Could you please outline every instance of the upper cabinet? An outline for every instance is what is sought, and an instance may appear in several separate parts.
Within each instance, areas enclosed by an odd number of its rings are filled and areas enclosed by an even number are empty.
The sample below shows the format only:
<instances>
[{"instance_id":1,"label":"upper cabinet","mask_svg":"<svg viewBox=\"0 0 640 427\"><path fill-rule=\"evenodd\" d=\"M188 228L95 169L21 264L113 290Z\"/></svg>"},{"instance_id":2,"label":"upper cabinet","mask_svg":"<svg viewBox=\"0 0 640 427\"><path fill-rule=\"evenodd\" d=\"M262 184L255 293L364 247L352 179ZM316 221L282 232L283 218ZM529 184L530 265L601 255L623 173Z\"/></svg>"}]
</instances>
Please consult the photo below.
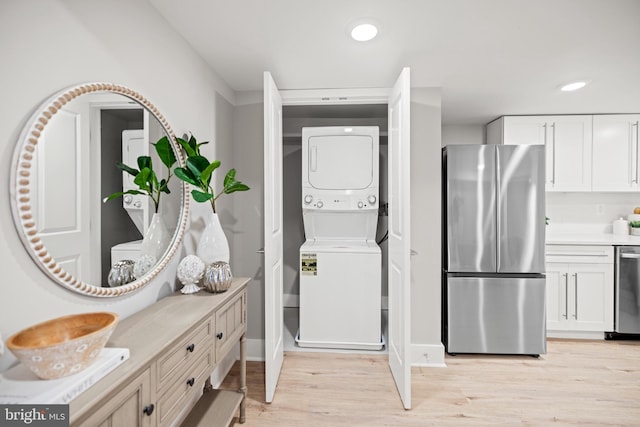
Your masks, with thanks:
<instances>
[{"instance_id":1,"label":"upper cabinet","mask_svg":"<svg viewBox=\"0 0 640 427\"><path fill-rule=\"evenodd\" d=\"M521 144L540 144L546 146L546 191L591 191L592 133L592 115L568 115L566 116L504 116L487 125L487 143L512 145Z\"/></svg>"},{"instance_id":2,"label":"upper cabinet","mask_svg":"<svg viewBox=\"0 0 640 427\"><path fill-rule=\"evenodd\" d=\"M593 174L592 191L636 191L640 189L639 180L639 164L640 160L638 128L640 120L640 114L622 114L618 115L598 115L593 117Z\"/></svg>"}]
</instances>

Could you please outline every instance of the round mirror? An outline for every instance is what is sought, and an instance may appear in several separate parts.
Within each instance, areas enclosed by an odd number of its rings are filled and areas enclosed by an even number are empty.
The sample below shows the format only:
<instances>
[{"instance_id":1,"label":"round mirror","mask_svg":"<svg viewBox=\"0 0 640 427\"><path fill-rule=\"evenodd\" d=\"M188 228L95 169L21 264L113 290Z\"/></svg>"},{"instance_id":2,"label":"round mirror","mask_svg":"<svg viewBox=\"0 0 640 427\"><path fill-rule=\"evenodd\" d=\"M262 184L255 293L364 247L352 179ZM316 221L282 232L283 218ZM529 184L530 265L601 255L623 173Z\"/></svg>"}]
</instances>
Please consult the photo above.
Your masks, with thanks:
<instances>
[{"instance_id":1,"label":"round mirror","mask_svg":"<svg viewBox=\"0 0 640 427\"><path fill-rule=\"evenodd\" d=\"M57 93L42 104L26 124L14 152L11 177L11 201L13 217L24 246L38 266L50 277L62 286L82 294L101 297L120 296L134 291L149 283L165 266L180 246L188 217L188 195L185 184L171 176L176 166L184 166L184 157L166 120L150 102L138 93L125 87L108 83L90 83L75 86ZM152 180L147 170L152 170L156 180ZM162 191L150 191L161 187Z\"/></svg>"}]
</instances>

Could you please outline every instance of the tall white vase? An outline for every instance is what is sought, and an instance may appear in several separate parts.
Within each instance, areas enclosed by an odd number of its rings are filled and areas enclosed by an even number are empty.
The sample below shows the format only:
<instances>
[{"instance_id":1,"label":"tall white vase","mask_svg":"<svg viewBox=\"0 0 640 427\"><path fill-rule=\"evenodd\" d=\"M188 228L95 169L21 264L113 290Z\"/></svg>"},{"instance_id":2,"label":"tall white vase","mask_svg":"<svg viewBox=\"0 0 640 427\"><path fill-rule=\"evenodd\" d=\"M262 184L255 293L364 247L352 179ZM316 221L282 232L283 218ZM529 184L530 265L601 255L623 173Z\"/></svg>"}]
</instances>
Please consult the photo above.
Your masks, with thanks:
<instances>
[{"instance_id":1,"label":"tall white vase","mask_svg":"<svg viewBox=\"0 0 640 427\"><path fill-rule=\"evenodd\" d=\"M198 257L208 265L212 264L213 262L220 261L229 262L230 254L228 242L220 223L217 214L212 212L207 219L206 226L202 234L198 243L196 253Z\"/></svg>"},{"instance_id":2,"label":"tall white vase","mask_svg":"<svg viewBox=\"0 0 640 427\"><path fill-rule=\"evenodd\" d=\"M160 259L166 250L170 242L172 236L169 233L162 216L158 213L154 213L151 220L149 227L143 239L141 247L141 255L148 255L154 258L155 262Z\"/></svg>"}]
</instances>

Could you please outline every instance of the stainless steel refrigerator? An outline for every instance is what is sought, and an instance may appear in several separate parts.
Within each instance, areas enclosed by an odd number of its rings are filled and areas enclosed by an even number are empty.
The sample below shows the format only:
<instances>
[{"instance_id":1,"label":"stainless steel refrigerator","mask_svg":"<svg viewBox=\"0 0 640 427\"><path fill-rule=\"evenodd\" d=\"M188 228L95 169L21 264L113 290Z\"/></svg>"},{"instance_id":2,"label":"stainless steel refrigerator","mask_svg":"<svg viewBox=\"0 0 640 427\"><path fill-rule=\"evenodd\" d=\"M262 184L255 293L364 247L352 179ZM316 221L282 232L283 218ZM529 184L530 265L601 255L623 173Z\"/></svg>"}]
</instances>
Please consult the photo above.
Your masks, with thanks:
<instances>
[{"instance_id":1,"label":"stainless steel refrigerator","mask_svg":"<svg viewBox=\"0 0 640 427\"><path fill-rule=\"evenodd\" d=\"M545 281L544 243L545 239L545 147L541 145L450 145L443 149L443 340L447 353L527 354L536 356L546 352Z\"/></svg>"}]
</instances>

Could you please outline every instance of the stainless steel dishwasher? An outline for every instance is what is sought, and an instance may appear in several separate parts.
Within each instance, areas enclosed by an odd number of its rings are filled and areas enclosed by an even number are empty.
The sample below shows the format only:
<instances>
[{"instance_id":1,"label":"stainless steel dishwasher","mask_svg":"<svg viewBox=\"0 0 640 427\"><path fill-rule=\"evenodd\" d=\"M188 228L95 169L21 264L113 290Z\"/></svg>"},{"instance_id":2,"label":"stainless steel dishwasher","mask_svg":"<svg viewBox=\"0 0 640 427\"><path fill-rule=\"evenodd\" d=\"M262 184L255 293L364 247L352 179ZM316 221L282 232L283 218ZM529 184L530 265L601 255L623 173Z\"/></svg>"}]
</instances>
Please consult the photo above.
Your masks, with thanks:
<instances>
[{"instance_id":1,"label":"stainless steel dishwasher","mask_svg":"<svg viewBox=\"0 0 640 427\"><path fill-rule=\"evenodd\" d=\"M640 246L616 246L615 251L615 317L614 321L615 333L620 334L640 334Z\"/></svg>"}]
</instances>

